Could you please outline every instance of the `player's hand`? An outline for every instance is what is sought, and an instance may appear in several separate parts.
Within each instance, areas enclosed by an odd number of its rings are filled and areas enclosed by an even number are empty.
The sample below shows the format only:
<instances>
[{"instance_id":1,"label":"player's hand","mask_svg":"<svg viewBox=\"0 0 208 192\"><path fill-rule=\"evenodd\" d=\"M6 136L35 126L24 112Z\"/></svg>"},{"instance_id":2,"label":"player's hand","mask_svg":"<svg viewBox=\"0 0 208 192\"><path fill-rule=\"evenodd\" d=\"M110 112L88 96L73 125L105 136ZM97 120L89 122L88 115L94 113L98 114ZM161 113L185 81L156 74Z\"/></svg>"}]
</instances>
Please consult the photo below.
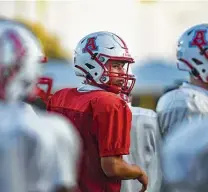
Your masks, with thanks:
<instances>
[{"instance_id":1,"label":"player's hand","mask_svg":"<svg viewBox=\"0 0 208 192\"><path fill-rule=\"evenodd\" d=\"M138 192L145 192L147 189L148 182L148 178L145 172L143 172L143 175L136 179L142 184L142 189Z\"/></svg>"}]
</instances>

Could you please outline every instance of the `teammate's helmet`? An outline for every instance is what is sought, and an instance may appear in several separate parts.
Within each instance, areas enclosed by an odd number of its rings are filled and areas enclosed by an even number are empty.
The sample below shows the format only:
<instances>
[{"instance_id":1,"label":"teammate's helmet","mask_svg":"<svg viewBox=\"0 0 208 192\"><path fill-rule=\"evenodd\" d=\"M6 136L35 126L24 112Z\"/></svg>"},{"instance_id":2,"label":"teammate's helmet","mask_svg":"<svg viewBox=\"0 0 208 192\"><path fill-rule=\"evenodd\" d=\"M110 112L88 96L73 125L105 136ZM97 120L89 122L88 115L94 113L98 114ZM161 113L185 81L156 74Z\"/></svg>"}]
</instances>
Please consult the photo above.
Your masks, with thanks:
<instances>
[{"instance_id":1,"label":"teammate's helmet","mask_svg":"<svg viewBox=\"0 0 208 192\"><path fill-rule=\"evenodd\" d=\"M86 36L82 39L81 39L76 48L74 58L74 68L76 76L81 76L86 78L86 81L97 86L112 92L118 93L121 92L128 94L130 93L134 85L135 81L135 76L129 73L129 64L134 63L134 60L129 53L128 48L125 42L117 35L113 33L109 32L96 32ZM105 65L109 60L116 61L121 61L126 63L125 65L126 69L124 73L118 73L112 72L107 69ZM124 83L122 87L113 86L108 84L110 77L118 77L123 79Z\"/></svg>"},{"instance_id":2,"label":"teammate's helmet","mask_svg":"<svg viewBox=\"0 0 208 192\"><path fill-rule=\"evenodd\" d=\"M201 24L192 27L184 32L178 41L177 54L177 65L180 70L182 70L189 71L195 78L200 80L206 83L208 83L208 24Z\"/></svg>"},{"instance_id":3,"label":"teammate's helmet","mask_svg":"<svg viewBox=\"0 0 208 192\"><path fill-rule=\"evenodd\" d=\"M12 101L20 99L28 96L33 90L36 81L40 75L41 69L41 63L45 61L41 46L39 41L33 33L23 25L17 22L11 20L1 19L0 22L0 68L0 99Z\"/></svg>"}]
</instances>

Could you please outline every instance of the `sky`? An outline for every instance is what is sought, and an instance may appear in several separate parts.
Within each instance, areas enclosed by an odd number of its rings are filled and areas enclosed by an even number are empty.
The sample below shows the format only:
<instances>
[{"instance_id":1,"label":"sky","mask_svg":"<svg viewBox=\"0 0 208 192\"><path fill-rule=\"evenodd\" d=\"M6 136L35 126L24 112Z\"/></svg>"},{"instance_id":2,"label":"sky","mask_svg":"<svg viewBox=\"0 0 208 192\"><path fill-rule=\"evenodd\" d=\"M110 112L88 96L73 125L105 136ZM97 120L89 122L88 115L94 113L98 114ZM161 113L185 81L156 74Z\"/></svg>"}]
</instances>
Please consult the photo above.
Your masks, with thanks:
<instances>
[{"instance_id":1,"label":"sky","mask_svg":"<svg viewBox=\"0 0 208 192\"><path fill-rule=\"evenodd\" d=\"M98 31L110 31L115 33L121 36L126 42L133 54L135 54L138 48L135 42L136 36L136 5L135 7L136 2L133 0L104 0L106 1L98 0L81 0L79 1L72 1L69 3L62 3L55 2L51 7L51 12L56 11L58 6L60 11L62 9L62 15L57 16L61 22L66 23L64 24L69 26L64 30L60 27L51 24L51 29L59 31L59 34L62 34L62 37L66 38L64 42L70 49L74 49L79 40L86 35L93 32Z\"/></svg>"},{"instance_id":2,"label":"sky","mask_svg":"<svg viewBox=\"0 0 208 192\"><path fill-rule=\"evenodd\" d=\"M173 1L169 0L156 0L150 3L145 0L61 0L41 1L35 0L15 1L9 0L11 1L0 1L0 11L1 15L13 18L18 16L33 21L40 21L49 31L54 33L59 36L63 45L68 51L73 52L76 45L81 38L89 33L102 30L114 32L121 36L126 42L132 54L136 59L161 58L174 60L176 53L175 49L178 37L189 27L195 24L205 22L208 20L207 9L208 5L208 1L187 1L177 0Z\"/></svg>"}]
</instances>

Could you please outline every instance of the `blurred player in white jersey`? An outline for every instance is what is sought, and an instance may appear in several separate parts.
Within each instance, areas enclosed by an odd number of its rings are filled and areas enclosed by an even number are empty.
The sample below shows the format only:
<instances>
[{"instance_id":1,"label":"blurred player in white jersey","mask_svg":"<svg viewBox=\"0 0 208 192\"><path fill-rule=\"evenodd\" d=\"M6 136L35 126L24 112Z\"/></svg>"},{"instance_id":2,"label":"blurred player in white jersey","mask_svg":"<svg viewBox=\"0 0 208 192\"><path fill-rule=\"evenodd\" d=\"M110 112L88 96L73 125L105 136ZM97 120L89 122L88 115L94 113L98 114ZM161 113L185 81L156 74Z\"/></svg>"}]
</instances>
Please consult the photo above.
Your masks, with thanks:
<instances>
[{"instance_id":1,"label":"blurred player in white jersey","mask_svg":"<svg viewBox=\"0 0 208 192\"><path fill-rule=\"evenodd\" d=\"M169 134L180 126L183 121L188 121L194 123L192 119L195 116L206 116L208 111L208 24L201 24L192 27L185 31L181 36L178 41L177 54L177 65L179 70L186 71L190 73L190 83L183 83L179 88L169 92L164 95L160 99L157 105L157 110L159 122L159 126L161 131L162 137L165 138L167 134Z\"/></svg>"},{"instance_id":2,"label":"blurred player in white jersey","mask_svg":"<svg viewBox=\"0 0 208 192\"><path fill-rule=\"evenodd\" d=\"M200 117L196 116L193 120L194 124L188 121L185 121L174 131L166 137L164 143L162 151L162 156L164 176L166 185L166 192L208 192L208 163L207 165L208 157L208 130L207 132L208 118L206 117Z\"/></svg>"},{"instance_id":3,"label":"blurred player in white jersey","mask_svg":"<svg viewBox=\"0 0 208 192\"><path fill-rule=\"evenodd\" d=\"M1 19L0 24L0 75L0 165L0 191L9 192L34 192L69 191L76 186L76 165L79 152L79 137L71 125L67 121L56 115L48 115L42 114L36 115L31 106L21 102L23 98L30 96L41 73L41 64L44 60L42 50L39 42L35 35L23 25L11 20Z\"/></svg>"},{"instance_id":4,"label":"blurred player in white jersey","mask_svg":"<svg viewBox=\"0 0 208 192\"><path fill-rule=\"evenodd\" d=\"M178 41L177 54L177 65L179 70L186 71L190 73L190 83L183 83L181 87L167 93L161 97L157 105L157 111L159 119L159 124L161 131L163 137L171 130L174 125L179 124L185 119L185 120L189 119L190 120L193 115L205 115L208 111L208 24L201 24L192 27L184 32L181 36Z\"/></svg>"},{"instance_id":5,"label":"blurred player in white jersey","mask_svg":"<svg viewBox=\"0 0 208 192\"><path fill-rule=\"evenodd\" d=\"M147 175L149 180L148 185L147 192L160 192L161 178L161 173L159 157L159 149L160 133L158 128L157 117L156 113L152 110L139 107L133 107L129 101L129 106L132 112L131 140L130 149L130 155L124 155L123 158L126 161L131 164L135 164L141 166ZM122 185L121 192L135 192L141 190L141 184L133 180L123 180Z\"/></svg>"}]
</instances>

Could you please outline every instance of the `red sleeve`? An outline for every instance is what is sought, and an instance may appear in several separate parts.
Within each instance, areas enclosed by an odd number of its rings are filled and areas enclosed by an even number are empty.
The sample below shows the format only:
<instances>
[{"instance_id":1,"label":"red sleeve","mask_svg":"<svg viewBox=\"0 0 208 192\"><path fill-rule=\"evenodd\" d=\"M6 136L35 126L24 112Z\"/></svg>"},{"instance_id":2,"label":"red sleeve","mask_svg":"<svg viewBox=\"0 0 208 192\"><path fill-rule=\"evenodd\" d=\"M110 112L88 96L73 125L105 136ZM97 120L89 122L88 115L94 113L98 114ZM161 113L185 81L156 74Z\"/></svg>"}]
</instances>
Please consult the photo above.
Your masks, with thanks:
<instances>
[{"instance_id":1,"label":"red sleeve","mask_svg":"<svg viewBox=\"0 0 208 192\"><path fill-rule=\"evenodd\" d=\"M124 101L119 98L113 99L109 97L110 98L104 98L106 99L99 102L98 100L97 105L95 116L95 119L97 127L97 137L100 157L122 155L129 154L130 142L130 135L131 121L132 115L130 110L128 106L125 101Z\"/></svg>"},{"instance_id":2,"label":"red sleeve","mask_svg":"<svg viewBox=\"0 0 208 192\"><path fill-rule=\"evenodd\" d=\"M51 103L52 101L51 100L53 96L50 96L52 97L48 100L46 108L47 111L51 111Z\"/></svg>"},{"instance_id":3,"label":"red sleeve","mask_svg":"<svg viewBox=\"0 0 208 192\"><path fill-rule=\"evenodd\" d=\"M64 89L60 90L56 92L52 95L50 97L48 100L47 105L47 111L53 111L57 108L60 108L60 106L63 102L64 101L66 96L65 96L68 90L69 89Z\"/></svg>"},{"instance_id":4,"label":"red sleeve","mask_svg":"<svg viewBox=\"0 0 208 192\"><path fill-rule=\"evenodd\" d=\"M46 110L49 112L53 111L54 110L54 106L56 106L56 104L54 102L56 98L56 95L52 95L48 101L47 104Z\"/></svg>"}]
</instances>

